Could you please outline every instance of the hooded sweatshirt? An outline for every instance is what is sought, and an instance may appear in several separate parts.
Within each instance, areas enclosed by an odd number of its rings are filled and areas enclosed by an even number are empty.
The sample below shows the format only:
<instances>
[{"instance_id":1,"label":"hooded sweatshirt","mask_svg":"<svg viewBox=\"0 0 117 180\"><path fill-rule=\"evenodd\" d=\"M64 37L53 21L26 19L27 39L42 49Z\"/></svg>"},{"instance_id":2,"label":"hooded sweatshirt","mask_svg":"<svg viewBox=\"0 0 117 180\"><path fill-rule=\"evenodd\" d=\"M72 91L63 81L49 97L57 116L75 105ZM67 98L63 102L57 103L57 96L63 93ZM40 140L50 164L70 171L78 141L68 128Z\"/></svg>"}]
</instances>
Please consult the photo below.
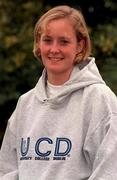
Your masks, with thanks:
<instances>
[{"instance_id":1,"label":"hooded sweatshirt","mask_svg":"<svg viewBox=\"0 0 117 180\"><path fill-rule=\"evenodd\" d=\"M46 70L44 70L38 82L34 88L20 97L15 110L9 120L0 153L0 180L117 180L117 101L116 97L102 79L96 66L94 58L89 58L88 60L75 66L68 81L63 84L61 89L50 97L48 97L47 89L47 83Z\"/></svg>"}]
</instances>

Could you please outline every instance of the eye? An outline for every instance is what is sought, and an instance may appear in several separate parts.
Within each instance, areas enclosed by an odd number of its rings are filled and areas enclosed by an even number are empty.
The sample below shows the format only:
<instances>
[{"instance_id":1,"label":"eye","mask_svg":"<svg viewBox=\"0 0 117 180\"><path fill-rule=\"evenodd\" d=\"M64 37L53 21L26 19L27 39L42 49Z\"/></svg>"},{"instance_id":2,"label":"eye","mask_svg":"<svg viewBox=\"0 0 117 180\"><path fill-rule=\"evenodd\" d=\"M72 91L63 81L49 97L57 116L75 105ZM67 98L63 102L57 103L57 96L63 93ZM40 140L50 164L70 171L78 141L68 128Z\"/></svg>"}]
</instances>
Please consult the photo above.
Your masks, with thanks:
<instances>
[{"instance_id":1,"label":"eye","mask_svg":"<svg viewBox=\"0 0 117 180\"><path fill-rule=\"evenodd\" d=\"M50 44L52 41L52 39L48 37L43 37L42 40L44 42L47 44Z\"/></svg>"},{"instance_id":2,"label":"eye","mask_svg":"<svg viewBox=\"0 0 117 180\"><path fill-rule=\"evenodd\" d=\"M61 39L60 42L60 44L65 46L69 44L69 41L65 39Z\"/></svg>"}]
</instances>

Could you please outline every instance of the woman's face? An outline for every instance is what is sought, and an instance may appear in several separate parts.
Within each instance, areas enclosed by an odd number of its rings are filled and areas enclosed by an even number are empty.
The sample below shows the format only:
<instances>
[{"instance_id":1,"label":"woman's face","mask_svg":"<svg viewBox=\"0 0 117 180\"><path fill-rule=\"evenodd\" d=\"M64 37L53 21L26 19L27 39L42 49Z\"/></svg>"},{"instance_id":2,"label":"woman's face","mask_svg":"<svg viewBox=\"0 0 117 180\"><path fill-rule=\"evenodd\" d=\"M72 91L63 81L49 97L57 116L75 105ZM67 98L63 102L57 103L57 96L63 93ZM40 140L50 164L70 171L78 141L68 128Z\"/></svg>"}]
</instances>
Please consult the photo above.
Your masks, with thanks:
<instances>
[{"instance_id":1,"label":"woman's face","mask_svg":"<svg viewBox=\"0 0 117 180\"><path fill-rule=\"evenodd\" d=\"M43 64L45 67L47 71L48 77L49 79L49 75L56 76L58 75L59 77L63 76L67 81L69 77L74 65L76 55L78 54L80 46L80 44L78 44L76 36L75 31L72 24L69 20L65 19L59 19L57 20L53 20L48 23L44 31L41 35L41 37L39 43L39 47Z\"/></svg>"}]
</instances>

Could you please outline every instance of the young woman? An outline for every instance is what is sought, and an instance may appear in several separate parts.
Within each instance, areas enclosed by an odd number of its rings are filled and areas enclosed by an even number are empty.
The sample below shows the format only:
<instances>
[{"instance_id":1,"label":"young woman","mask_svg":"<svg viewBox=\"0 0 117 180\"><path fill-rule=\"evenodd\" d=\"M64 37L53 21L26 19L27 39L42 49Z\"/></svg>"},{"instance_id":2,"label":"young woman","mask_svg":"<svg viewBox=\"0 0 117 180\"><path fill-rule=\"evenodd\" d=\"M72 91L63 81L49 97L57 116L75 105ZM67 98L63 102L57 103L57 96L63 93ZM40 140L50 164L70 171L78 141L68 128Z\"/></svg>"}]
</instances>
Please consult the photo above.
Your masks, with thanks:
<instances>
[{"instance_id":1,"label":"young woman","mask_svg":"<svg viewBox=\"0 0 117 180\"><path fill-rule=\"evenodd\" d=\"M83 16L79 11L67 6L58 6L51 9L40 18L35 27L34 36L34 55L41 60L45 68L35 88L20 97L15 110L8 122L7 128L0 153L0 179L9 180L93 180L117 180L117 174L117 101L116 97L102 79L96 66L94 57L90 57L91 51L91 44L87 28Z\"/></svg>"}]
</instances>

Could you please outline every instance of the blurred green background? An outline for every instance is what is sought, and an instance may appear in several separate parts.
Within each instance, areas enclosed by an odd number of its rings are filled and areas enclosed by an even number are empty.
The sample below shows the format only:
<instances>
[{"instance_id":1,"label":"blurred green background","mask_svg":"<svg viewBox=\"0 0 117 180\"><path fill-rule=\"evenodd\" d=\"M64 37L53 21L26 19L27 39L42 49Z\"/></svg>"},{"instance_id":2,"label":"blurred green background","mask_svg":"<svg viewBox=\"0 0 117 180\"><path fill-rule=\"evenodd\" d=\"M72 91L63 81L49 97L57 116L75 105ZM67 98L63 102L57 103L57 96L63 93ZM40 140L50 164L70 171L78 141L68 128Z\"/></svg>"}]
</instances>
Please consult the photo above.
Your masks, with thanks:
<instances>
[{"instance_id":1,"label":"blurred green background","mask_svg":"<svg viewBox=\"0 0 117 180\"><path fill-rule=\"evenodd\" d=\"M42 66L34 57L32 52L33 48L33 32L35 24L40 16L49 9L54 6L63 4L70 5L76 8L81 9L84 15L88 26L93 48L93 54L96 58L96 62L98 66L103 78L113 91L117 95L117 15L117 2L114 0L97 0L99 1L91 0L65 0L67 1L61 0L58 1L52 0L5 0L0 0L0 145L2 140L5 130L7 122L16 105L19 96L35 86L36 83L41 74L42 70Z\"/></svg>"}]
</instances>

